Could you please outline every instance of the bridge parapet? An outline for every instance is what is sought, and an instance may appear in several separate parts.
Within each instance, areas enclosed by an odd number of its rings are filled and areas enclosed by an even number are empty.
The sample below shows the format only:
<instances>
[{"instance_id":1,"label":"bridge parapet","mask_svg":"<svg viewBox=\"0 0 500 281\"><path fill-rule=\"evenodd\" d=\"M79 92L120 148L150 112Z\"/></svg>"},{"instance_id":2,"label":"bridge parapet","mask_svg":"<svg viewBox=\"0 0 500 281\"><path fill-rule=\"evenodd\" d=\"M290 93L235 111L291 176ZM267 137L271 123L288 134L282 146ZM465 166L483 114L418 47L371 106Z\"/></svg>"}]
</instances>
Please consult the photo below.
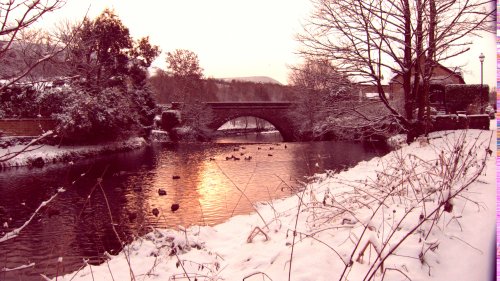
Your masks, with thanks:
<instances>
[{"instance_id":1,"label":"bridge parapet","mask_svg":"<svg viewBox=\"0 0 500 281\"><path fill-rule=\"evenodd\" d=\"M293 102L262 102L256 101L258 102L208 102L204 103L214 109L221 108L288 108L297 103ZM173 102L171 108L174 109L179 109L183 103L179 102Z\"/></svg>"}]
</instances>

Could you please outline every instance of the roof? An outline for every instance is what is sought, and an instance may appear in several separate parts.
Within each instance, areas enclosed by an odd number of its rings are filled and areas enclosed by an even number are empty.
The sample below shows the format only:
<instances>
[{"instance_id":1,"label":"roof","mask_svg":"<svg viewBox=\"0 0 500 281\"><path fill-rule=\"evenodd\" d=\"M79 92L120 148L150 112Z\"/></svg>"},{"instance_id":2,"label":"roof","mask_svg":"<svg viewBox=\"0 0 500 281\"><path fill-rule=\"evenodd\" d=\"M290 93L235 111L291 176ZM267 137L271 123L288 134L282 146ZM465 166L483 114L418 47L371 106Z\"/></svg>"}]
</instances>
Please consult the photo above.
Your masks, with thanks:
<instances>
[{"instance_id":1,"label":"roof","mask_svg":"<svg viewBox=\"0 0 500 281\"><path fill-rule=\"evenodd\" d=\"M436 69L436 68L440 69L445 72L444 73L440 73L440 75L433 75L430 82L432 84L457 84L457 82L453 79L458 79L458 84L465 84L465 82L461 74L437 62L435 62L434 73ZM402 74L397 74L390 80L389 84L396 83L398 83L394 80L397 80L401 75ZM412 76L412 80L413 82L413 78Z\"/></svg>"},{"instance_id":2,"label":"roof","mask_svg":"<svg viewBox=\"0 0 500 281\"><path fill-rule=\"evenodd\" d=\"M379 98L379 93L377 92L367 92L369 93L365 93L364 96L366 99L373 100L378 100ZM391 94L387 92L385 92L385 97L388 99L390 99Z\"/></svg>"}]
</instances>

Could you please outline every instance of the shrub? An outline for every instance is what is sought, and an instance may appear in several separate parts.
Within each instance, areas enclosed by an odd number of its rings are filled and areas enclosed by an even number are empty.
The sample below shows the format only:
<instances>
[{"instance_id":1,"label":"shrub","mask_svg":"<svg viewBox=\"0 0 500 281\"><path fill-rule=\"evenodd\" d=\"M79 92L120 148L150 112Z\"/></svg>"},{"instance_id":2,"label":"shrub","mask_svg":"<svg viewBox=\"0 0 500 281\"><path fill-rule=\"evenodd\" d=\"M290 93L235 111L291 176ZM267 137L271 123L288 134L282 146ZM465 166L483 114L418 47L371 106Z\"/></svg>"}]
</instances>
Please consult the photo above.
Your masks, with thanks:
<instances>
[{"instance_id":1,"label":"shrub","mask_svg":"<svg viewBox=\"0 0 500 281\"><path fill-rule=\"evenodd\" d=\"M143 85L141 86L137 86L127 90L127 95L133 104L134 108L134 113L135 111L137 115L137 119L136 121L139 127L138 134L148 139L152 130L155 124L155 116L158 112L158 109L154 100L152 91L149 86Z\"/></svg>"},{"instance_id":2,"label":"shrub","mask_svg":"<svg viewBox=\"0 0 500 281\"><path fill-rule=\"evenodd\" d=\"M176 127L181 124L180 112L176 110L168 110L164 112L163 111L161 118L161 128L166 131L170 131L175 127Z\"/></svg>"},{"instance_id":3,"label":"shrub","mask_svg":"<svg viewBox=\"0 0 500 281\"><path fill-rule=\"evenodd\" d=\"M74 142L91 142L117 139L139 129L138 114L137 109L133 103L120 88L106 88L98 92L91 92L79 87L75 87L64 92L64 104L61 109L61 113L57 113L53 115L59 122L57 130L60 135L67 141Z\"/></svg>"},{"instance_id":4,"label":"shrub","mask_svg":"<svg viewBox=\"0 0 500 281\"><path fill-rule=\"evenodd\" d=\"M30 85L14 85L4 89L4 90L0 92L0 106L1 110L0 114L2 118L33 118L37 117L39 110L37 103L37 91Z\"/></svg>"},{"instance_id":5,"label":"shrub","mask_svg":"<svg viewBox=\"0 0 500 281\"><path fill-rule=\"evenodd\" d=\"M181 126L173 129L169 135L170 136L172 140L177 140L182 139L180 140L191 142L206 141L210 140L211 137L210 130L203 128L196 128L189 126Z\"/></svg>"},{"instance_id":6,"label":"shrub","mask_svg":"<svg viewBox=\"0 0 500 281\"><path fill-rule=\"evenodd\" d=\"M52 114L61 112L62 105L65 98L62 89L68 86L64 86L55 88L51 87L42 87L38 91L33 85L23 84L18 84L9 87L0 92L0 118L34 118L41 117L50 118Z\"/></svg>"},{"instance_id":7,"label":"shrub","mask_svg":"<svg viewBox=\"0 0 500 281\"><path fill-rule=\"evenodd\" d=\"M68 85L61 87L53 88L49 88L41 91L38 95L36 102L39 108L39 116L49 118L54 114L61 113L63 106L65 103L67 93L70 89Z\"/></svg>"}]
</instances>

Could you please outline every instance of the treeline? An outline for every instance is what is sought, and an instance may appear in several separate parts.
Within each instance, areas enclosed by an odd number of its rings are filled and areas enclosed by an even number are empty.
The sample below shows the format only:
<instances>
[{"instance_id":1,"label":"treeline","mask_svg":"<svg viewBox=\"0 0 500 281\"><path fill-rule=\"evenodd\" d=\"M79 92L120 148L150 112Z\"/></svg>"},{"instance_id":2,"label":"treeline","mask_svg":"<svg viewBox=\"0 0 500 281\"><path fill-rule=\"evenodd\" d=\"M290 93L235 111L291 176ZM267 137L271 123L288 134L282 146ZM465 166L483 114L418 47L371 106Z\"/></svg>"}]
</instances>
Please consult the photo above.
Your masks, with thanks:
<instances>
[{"instance_id":1,"label":"treeline","mask_svg":"<svg viewBox=\"0 0 500 281\"><path fill-rule=\"evenodd\" d=\"M202 80L198 95L204 102L221 102L268 101L290 101L296 99L293 89L291 87L277 84L267 83L261 83L233 80L230 82L218 79L208 78ZM149 82L153 88L155 100L160 104L176 102L175 94L182 86L173 76L162 70L157 69L155 73L149 78Z\"/></svg>"}]
</instances>

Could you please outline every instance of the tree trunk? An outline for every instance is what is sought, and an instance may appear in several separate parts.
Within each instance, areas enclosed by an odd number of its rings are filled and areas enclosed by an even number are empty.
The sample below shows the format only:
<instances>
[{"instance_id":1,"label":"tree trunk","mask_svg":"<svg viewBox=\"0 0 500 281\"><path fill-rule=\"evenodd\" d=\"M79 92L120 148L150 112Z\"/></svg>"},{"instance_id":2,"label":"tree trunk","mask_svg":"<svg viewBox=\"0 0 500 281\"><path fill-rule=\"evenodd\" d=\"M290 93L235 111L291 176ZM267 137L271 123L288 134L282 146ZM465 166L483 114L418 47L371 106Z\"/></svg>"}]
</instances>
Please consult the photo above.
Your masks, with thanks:
<instances>
[{"instance_id":1,"label":"tree trunk","mask_svg":"<svg viewBox=\"0 0 500 281\"><path fill-rule=\"evenodd\" d=\"M404 43L405 41L403 64L404 64L402 72L403 82L403 86L405 102L405 112L407 120L412 120L413 118L414 101L415 97L412 93L411 84L412 69L413 65L412 60L412 46L411 13L409 0L403 0L404 18L404 26L405 32Z\"/></svg>"},{"instance_id":2,"label":"tree trunk","mask_svg":"<svg viewBox=\"0 0 500 281\"><path fill-rule=\"evenodd\" d=\"M422 92L420 88L420 79L422 71L422 65L425 60L423 50L423 15L423 10L424 6L421 0L416 0L417 15L416 38L416 50L415 69L413 87L413 91L416 96L418 110L418 114L417 119L419 123L423 121L424 105L424 98Z\"/></svg>"},{"instance_id":3,"label":"tree trunk","mask_svg":"<svg viewBox=\"0 0 500 281\"><path fill-rule=\"evenodd\" d=\"M424 94L424 105L426 109L425 120L425 134L427 135L431 124L430 107L429 94L430 96L430 81L432 77L433 73L433 69L435 61L434 59L436 46L436 41L435 30L437 22L436 19L436 7L435 0L429 0L429 34L428 47L425 66L424 73L423 96Z\"/></svg>"}]
</instances>

